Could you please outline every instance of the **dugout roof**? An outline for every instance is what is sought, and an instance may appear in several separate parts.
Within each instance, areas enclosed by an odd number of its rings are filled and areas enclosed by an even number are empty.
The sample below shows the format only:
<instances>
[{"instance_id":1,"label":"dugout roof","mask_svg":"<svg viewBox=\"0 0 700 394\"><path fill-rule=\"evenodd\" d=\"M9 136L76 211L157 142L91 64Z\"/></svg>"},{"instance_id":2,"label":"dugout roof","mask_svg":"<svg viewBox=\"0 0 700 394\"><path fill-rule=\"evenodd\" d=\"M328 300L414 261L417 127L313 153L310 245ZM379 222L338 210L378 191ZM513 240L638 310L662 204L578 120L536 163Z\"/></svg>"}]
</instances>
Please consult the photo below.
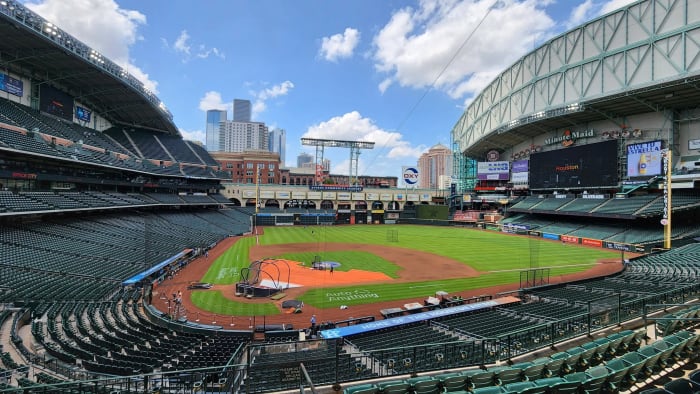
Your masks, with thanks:
<instances>
[{"instance_id":1,"label":"dugout roof","mask_svg":"<svg viewBox=\"0 0 700 394\"><path fill-rule=\"evenodd\" d=\"M38 84L47 83L58 87L112 123L147 128L179 135L170 113L153 93L144 88L143 84L125 70L110 60L31 11L15 0L1 0L0 6L0 70L29 78Z\"/></svg>"}]
</instances>

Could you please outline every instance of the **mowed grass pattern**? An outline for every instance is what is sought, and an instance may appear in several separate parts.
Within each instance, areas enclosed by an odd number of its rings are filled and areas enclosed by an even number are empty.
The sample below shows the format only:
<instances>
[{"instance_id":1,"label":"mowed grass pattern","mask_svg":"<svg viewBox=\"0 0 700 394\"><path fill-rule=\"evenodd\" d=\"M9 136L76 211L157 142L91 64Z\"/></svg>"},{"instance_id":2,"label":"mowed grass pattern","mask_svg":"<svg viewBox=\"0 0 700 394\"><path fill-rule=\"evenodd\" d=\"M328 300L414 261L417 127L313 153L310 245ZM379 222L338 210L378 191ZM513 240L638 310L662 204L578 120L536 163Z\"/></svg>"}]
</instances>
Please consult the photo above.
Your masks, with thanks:
<instances>
[{"instance_id":1,"label":"mowed grass pattern","mask_svg":"<svg viewBox=\"0 0 700 394\"><path fill-rule=\"evenodd\" d=\"M321 308L333 308L378 302L410 299L419 301L439 290L451 293L519 282L519 271L531 268L550 268L552 276L578 272L588 269L599 259L619 258L619 252L600 249L580 247L537 238L509 235L491 231L449 227L404 225L392 226L355 225L351 226L275 227L267 227L258 240L264 245L302 243L309 244L309 251L298 255L301 261L311 261L316 254L324 260L335 261L349 265L353 264L342 260L347 258L354 259L365 252L346 254L342 252L325 252L325 244L332 243L370 244L413 249L449 257L470 266L484 274L475 278L447 278L441 281L401 283L393 282L377 285L363 285L340 287L329 287L309 289L299 298L306 303ZM238 281L240 270L249 266L248 250L255 242L254 236L240 240L214 263L202 281L219 284L230 284ZM198 291L193 294L193 301L200 308L218 314L230 313L245 316L280 313L272 304L247 304L226 299L220 293L213 291ZM387 242L388 230L398 231L398 242ZM371 259L367 258L366 270L381 271L387 267L380 263L371 270ZM286 253L285 258L295 260L294 255ZM400 258L400 248L396 254Z\"/></svg>"},{"instance_id":2,"label":"mowed grass pattern","mask_svg":"<svg viewBox=\"0 0 700 394\"><path fill-rule=\"evenodd\" d=\"M398 278L398 272L400 267L373 254L367 252L347 250L349 251L310 252L302 253L287 253L277 256L272 256L275 258L290 260L304 263L309 267L317 255L321 261L327 261L338 262L342 265L334 269L338 271L348 271L352 269L368 271L381 272L392 278Z\"/></svg>"},{"instance_id":3,"label":"mowed grass pattern","mask_svg":"<svg viewBox=\"0 0 700 394\"><path fill-rule=\"evenodd\" d=\"M357 225L353 226L325 226L301 228L297 227L279 227L265 228L265 234L261 238L261 245L272 244L305 243L316 244L311 252L323 252L325 243L339 243L372 244L413 249L453 258L483 272L536 267L551 267L576 264L592 264L599 259L619 256L619 252L597 249L578 247L538 238L511 235L485 230L477 230L452 227L401 225ZM387 242L387 230L394 230L398 232L398 242Z\"/></svg>"}]
</instances>

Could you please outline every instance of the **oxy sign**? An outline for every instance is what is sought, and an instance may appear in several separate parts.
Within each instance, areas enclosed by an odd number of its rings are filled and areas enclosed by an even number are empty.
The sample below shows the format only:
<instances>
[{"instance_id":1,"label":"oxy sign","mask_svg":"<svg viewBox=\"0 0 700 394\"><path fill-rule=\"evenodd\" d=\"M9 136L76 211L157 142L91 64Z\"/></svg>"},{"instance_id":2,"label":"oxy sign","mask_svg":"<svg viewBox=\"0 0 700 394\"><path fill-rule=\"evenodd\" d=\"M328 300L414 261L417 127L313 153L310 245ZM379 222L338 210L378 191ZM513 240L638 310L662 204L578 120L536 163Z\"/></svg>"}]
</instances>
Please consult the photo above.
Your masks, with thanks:
<instances>
[{"instance_id":1,"label":"oxy sign","mask_svg":"<svg viewBox=\"0 0 700 394\"><path fill-rule=\"evenodd\" d=\"M402 166L402 174L403 180L406 186L417 186L420 179L420 175L418 170L414 167L406 166Z\"/></svg>"}]
</instances>

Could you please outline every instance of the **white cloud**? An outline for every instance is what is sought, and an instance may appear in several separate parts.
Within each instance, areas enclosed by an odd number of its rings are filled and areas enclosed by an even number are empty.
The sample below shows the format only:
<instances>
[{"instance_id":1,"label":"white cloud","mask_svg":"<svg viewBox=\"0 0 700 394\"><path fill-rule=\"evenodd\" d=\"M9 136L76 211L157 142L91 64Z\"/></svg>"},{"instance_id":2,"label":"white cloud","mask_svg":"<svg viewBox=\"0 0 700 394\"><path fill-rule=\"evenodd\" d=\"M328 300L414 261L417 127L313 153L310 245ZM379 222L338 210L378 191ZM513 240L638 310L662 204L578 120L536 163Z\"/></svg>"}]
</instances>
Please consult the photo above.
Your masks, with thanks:
<instances>
[{"instance_id":1,"label":"white cloud","mask_svg":"<svg viewBox=\"0 0 700 394\"><path fill-rule=\"evenodd\" d=\"M319 53L325 60L335 62L339 59L344 58L350 58L353 54L354 50L359 42L360 34L358 30L348 27L342 34L338 33L329 37L323 37Z\"/></svg>"},{"instance_id":2,"label":"white cloud","mask_svg":"<svg viewBox=\"0 0 700 394\"><path fill-rule=\"evenodd\" d=\"M203 111L212 110L226 110L230 112L232 111L232 102L224 102L220 93L216 91L208 91L200 100L199 105L199 109Z\"/></svg>"},{"instance_id":3,"label":"white cloud","mask_svg":"<svg viewBox=\"0 0 700 394\"><path fill-rule=\"evenodd\" d=\"M191 47L188 42L190 37L186 30L182 30L180 34L175 41L173 45L174 49L179 52L189 55Z\"/></svg>"},{"instance_id":4,"label":"white cloud","mask_svg":"<svg viewBox=\"0 0 700 394\"><path fill-rule=\"evenodd\" d=\"M397 168L407 164L414 164L417 159L427 147L421 146L414 147L407 141L403 139L403 135L398 132L385 130L376 125L371 119L364 117L356 110L343 115L334 117L326 121L321 122L308 128L303 137L308 138L331 139L339 140L375 142L374 150L363 151L358 167L360 174L377 175L396 175ZM341 174L347 174L349 167L349 159L332 165L339 169Z\"/></svg>"},{"instance_id":5,"label":"white cloud","mask_svg":"<svg viewBox=\"0 0 700 394\"><path fill-rule=\"evenodd\" d=\"M294 85L291 81L287 80L286 81L268 88L263 89L259 91L252 91L251 93L255 98L251 110L253 119L257 119L257 116L266 110L267 106L266 102L271 99L287 95L294 87Z\"/></svg>"},{"instance_id":6,"label":"white cloud","mask_svg":"<svg viewBox=\"0 0 700 394\"><path fill-rule=\"evenodd\" d=\"M637 0L609 0L603 4L600 10L600 15L603 15L616 10L622 7L632 3Z\"/></svg>"},{"instance_id":7,"label":"white cloud","mask_svg":"<svg viewBox=\"0 0 700 394\"><path fill-rule=\"evenodd\" d=\"M131 74L143 82L145 87L157 94L157 82L150 79L148 74L132 63L129 56L129 49L134 43L142 38L138 32L138 28L147 22L146 16L138 11L122 8L113 0L45 0L41 1L31 1L24 4L29 8L57 26L99 52L125 69Z\"/></svg>"},{"instance_id":8,"label":"white cloud","mask_svg":"<svg viewBox=\"0 0 700 394\"><path fill-rule=\"evenodd\" d=\"M636 0L607 0L603 1L585 0L573 9L565 25L567 29L574 28L586 22L587 21L616 10L635 1Z\"/></svg>"},{"instance_id":9,"label":"white cloud","mask_svg":"<svg viewBox=\"0 0 700 394\"><path fill-rule=\"evenodd\" d=\"M225 59L225 54L217 48L216 47L208 48L208 49L203 46L200 46L200 51L195 55L199 58L203 58L203 59L207 58L211 55L218 57L222 59Z\"/></svg>"},{"instance_id":10,"label":"white cloud","mask_svg":"<svg viewBox=\"0 0 700 394\"><path fill-rule=\"evenodd\" d=\"M381 93L384 94L385 92L393 82L394 81L390 78L385 78L378 86L378 88Z\"/></svg>"},{"instance_id":11,"label":"white cloud","mask_svg":"<svg viewBox=\"0 0 700 394\"><path fill-rule=\"evenodd\" d=\"M206 136L204 131L200 130L191 130L179 129L180 132L184 140L196 141L200 142L204 145Z\"/></svg>"},{"instance_id":12,"label":"white cloud","mask_svg":"<svg viewBox=\"0 0 700 394\"><path fill-rule=\"evenodd\" d=\"M548 0L501 0L489 11L492 2L473 0L459 1L423 0L417 8L406 7L395 12L389 22L374 36L372 57L377 71L388 76L402 86L425 88L431 86L446 65L450 64L435 83L436 87L460 98L477 93L490 81L485 81L485 75L495 76L523 54L532 49L534 43L550 35L555 25L553 20L547 15L543 7L548 4ZM490 13L464 46L460 48L488 11ZM389 87L385 78L380 85L380 90Z\"/></svg>"},{"instance_id":13,"label":"white cloud","mask_svg":"<svg viewBox=\"0 0 700 394\"><path fill-rule=\"evenodd\" d=\"M175 51L183 56L183 62L187 61L191 58L192 48L191 37L187 31L188 30L182 30L179 35L175 40L172 47ZM198 44L196 47L196 53L194 53L195 58L205 59L211 56L214 56L225 60L225 54L216 47L208 47L204 44ZM162 39L166 47L169 47L167 39Z\"/></svg>"}]
</instances>

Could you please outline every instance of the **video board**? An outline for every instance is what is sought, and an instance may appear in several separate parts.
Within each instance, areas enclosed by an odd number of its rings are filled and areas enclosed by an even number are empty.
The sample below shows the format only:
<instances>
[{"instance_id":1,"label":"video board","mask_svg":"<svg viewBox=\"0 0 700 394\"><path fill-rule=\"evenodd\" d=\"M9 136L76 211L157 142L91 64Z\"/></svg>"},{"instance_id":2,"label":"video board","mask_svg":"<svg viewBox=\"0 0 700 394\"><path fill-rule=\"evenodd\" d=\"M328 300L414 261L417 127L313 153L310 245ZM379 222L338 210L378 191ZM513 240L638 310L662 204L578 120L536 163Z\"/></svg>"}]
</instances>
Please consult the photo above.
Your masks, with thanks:
<instances>
[{"instance_id":1,"label":"video board","mask_svg":"<svg viewBox=\"0 0 700 394\"><path fill-rule=\"evenodd\" d=\"M23 83L21 80L17 79L5 74L0 73L0 90L1 90L19 97L22 97L23 93Z\"/></svg>"},{"instance_id":2,"label":"video board","mask_svg":"<svg viewBox=\"0 0 700 394\"><path fill-rule=\"evenodd\" d=\"M534 153L530 157L530 189L553 189L576 188L607 187L617 186L618 181L617 170L617 139L597 143L570 147L551 151Z\"/></svg>"},{"instance_id":3,"label":"video board","mask_svg":"<svg viewBox=\"0 0 700 394\"><path fill-rule=\"evenodd\" d=\"M73 120L73 110L74 106L73 102L73 98L69 95L51 86L41 83L39 91L40 96L39 105L39 110L63 118L72 122Z\"/></svg>"},{"instance_id":4,"label":"video board","mask_svg":"<svg viewBox=\"0 0 700 394\"><path fill-rule=\"evenodd\" d=\"M91 118L91 111L81 106L76 106L75 113L75 117L80 121L86 122L90 122Z\"/></svg>"},{"instance_id":5,"label":"video board","mask_svg":"<svg viewBox=\"0 0 700 394\"><path fill-rule=\"evenodd\" d=\"M627 145L627 176L637 178L657 176L661 174L662 162L662 142L659 140Z\"/></svg>"},{"instance_id":6,"label":"video board","mask_svg":"<svg viewBox=\"0 0 700 394\"><path fill-rule=\"evenodd\" d=\"M477 178L480 180L509 180L510 163L507 161L495 161L493 162L477 162Z\"/></svg>"}]
</instances>

